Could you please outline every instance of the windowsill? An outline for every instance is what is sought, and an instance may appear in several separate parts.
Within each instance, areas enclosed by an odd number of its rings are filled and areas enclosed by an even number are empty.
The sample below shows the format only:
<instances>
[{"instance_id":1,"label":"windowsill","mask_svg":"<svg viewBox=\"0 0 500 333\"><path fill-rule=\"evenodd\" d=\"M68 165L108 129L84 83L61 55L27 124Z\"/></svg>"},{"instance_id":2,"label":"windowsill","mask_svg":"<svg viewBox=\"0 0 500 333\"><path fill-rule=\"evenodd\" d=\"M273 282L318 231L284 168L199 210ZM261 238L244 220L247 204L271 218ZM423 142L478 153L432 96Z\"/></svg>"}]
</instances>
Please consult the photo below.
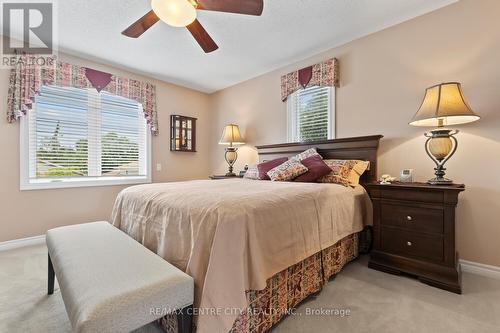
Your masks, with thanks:
<instances>
[{"instance_id":1,"label":"windowsill","mask_svg":"<svg viewBox=\"0 0 500 333\"><path fill-rule=\"evenodd\" d=\"M119 176L115 177L96 177L74 178L43 179L30 180L26 184L26 182L20 184L20 190L23 191L33 190L54 189L89 187L124 185L143 184L151 183L151 176Z\"/></svg>"}]
</instances>

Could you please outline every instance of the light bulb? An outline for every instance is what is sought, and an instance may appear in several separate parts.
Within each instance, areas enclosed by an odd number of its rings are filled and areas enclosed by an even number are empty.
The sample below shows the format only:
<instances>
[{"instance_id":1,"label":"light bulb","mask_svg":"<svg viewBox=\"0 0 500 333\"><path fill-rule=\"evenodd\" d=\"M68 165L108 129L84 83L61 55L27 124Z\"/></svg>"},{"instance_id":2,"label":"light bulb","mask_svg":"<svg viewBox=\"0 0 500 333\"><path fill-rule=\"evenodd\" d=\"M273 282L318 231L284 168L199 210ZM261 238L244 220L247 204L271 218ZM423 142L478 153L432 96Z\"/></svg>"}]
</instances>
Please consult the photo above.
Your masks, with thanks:
<instances>
[{"instance_id":1,"label":"light bulb","mask_svg":"<svg viewBox=\"0 0 500 333\"><path fill-rule=\"evenodd\" d=\"M184 27L192 23L197 17L196 10L191 3L187 0L151 0L151 6L156 15L163 21L168 24L175 27Z\"/></svg>"}]
</instances>

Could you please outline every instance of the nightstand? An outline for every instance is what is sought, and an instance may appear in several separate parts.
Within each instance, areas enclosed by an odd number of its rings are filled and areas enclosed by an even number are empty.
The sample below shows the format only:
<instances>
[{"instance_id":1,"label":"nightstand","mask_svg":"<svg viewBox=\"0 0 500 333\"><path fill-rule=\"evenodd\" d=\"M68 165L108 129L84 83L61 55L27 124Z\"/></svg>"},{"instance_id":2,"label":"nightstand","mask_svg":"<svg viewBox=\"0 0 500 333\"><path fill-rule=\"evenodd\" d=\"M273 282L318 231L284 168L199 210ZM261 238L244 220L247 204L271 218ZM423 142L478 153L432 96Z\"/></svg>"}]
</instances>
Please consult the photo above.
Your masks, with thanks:
<instances>
[{"instance_id":1,"label":"nightstand","mask_svg":"<svg viewBox=\"0 0 500 333\"><path fill-rule=\"evenodd\" d=\"M385 185L374 183L366 186L373 203L374 243L368 267L394 274L405 273L416 276L420 281L436 287L461 294L461 277L456 250L455 213L459 193L465 190L465 185L457 185L435 186L422 183L396 183Z\"/></svg>"},{"instance_id":2,"label":"nightstand","mask_svg":"<svg viewBox=\"0 0 500 333\"><path fill-rule=\"evenodd\" d=\"M244 178L239 176L234 176L218 175L215 175L208 177L213 180L231 179L239 179Z\"/></svg>"}]
</instances>

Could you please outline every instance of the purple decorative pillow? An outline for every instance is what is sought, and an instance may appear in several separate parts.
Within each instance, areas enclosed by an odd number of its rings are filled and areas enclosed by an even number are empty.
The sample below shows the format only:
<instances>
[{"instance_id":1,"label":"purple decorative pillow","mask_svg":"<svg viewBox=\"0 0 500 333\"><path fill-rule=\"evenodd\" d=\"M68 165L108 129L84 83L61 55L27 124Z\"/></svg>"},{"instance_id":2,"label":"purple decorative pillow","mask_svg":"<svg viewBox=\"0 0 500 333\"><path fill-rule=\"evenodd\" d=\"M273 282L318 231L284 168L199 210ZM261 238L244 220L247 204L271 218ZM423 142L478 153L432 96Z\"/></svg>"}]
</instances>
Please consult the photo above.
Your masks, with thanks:
<instances>
[{"instance_id":1,"label":"purple decorative pillow","mask_svg":"<svg viewBox=\"0 0 500 333\"><path fill-rule=\"evenodd\" d=\"M326 176L332 171L330 167L325 163L320 155L313 155L301 161L301 162L309 171L305 173L294 179L294 181L299 182L314 182L320 178Z\"/></svg>"},{"instance_id":2,"label":"purple decorative pillow","mask_svg":"<svg viewBox=\"0 0 500 333\"><path fill-rule=\"evenodd\" d=\"M269 176L267 174L269 171L287 161L289 159L285 157L281 158L279 158L261 163L257 165L258 170L259 174L259 178L262 180L270 180Z\"/></svg>"}]
</instances>

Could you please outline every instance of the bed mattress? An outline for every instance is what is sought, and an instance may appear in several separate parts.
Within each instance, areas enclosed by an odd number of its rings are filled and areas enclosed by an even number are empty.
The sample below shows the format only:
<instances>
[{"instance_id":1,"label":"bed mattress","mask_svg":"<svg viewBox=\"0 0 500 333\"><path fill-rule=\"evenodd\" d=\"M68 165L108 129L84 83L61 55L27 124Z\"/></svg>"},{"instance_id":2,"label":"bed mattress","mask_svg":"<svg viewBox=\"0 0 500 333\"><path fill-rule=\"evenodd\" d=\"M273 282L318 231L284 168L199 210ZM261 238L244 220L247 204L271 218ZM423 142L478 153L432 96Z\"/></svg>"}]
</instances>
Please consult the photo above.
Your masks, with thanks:
<instances>
[{"instance_id":1,"label":"bed mattress","mask_svg":"<svg viewBox=\"0 0 500 333\"><path fill-rule=\"evenodd\" d=\"M201 310L197 320L197 332L229 332L239 315L238 310L244 311L248 306L246 290L265 290L268 279L278 273L335 244L341 239L358 232L371 223L371 202L365 190L360 186L352 188L328 184L258 181L241 179L230 179L215 181L206 180L143 185L127 188L118 195L113 212L113 224L150 249L194 278L195 282L195 306Z\"/></svg>"}]
</instances>

